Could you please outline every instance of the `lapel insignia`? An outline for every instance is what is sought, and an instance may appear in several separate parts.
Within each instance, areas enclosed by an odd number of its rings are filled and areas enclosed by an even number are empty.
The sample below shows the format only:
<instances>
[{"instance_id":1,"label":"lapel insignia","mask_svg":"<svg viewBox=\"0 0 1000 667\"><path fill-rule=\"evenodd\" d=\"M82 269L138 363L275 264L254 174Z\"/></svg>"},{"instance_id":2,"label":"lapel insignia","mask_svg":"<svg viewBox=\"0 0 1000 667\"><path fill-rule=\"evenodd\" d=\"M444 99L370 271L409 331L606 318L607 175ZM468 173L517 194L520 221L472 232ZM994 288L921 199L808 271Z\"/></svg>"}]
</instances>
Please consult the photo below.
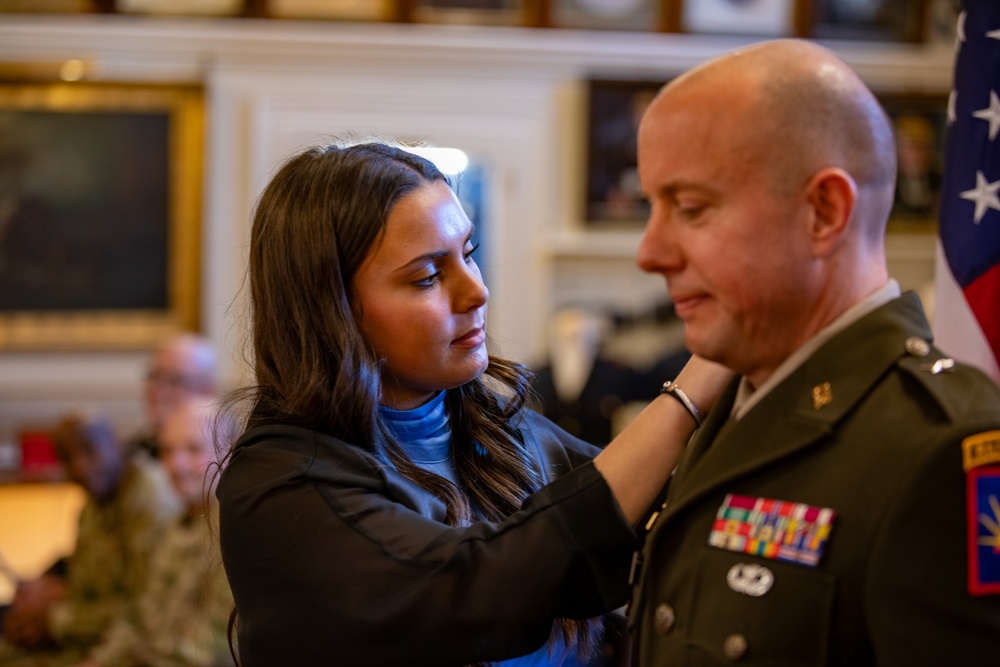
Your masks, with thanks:
<instances>
[{"instance_id":1,"label":"lapel insignia","mask_svg":"<svg viewBox=\"0 0 1000 667\"><path fill-rule=\"evenodd\" d=\"M719 509L708 542L711 546L739 553L743 553L815 567L819 562L825 545L830 535L835 514L834 510L780 500L728 494Z\"/></svg>"},{"instance_id":2,"label":"lapel insignia","mask_svg":"<svg viewBox=\"0 0 1000 667\"><path fill-rule=\"evenodd\" d=\"M963 440L963 466L967 474L967 488L968 582L969 594L975 596L1000 593L1000 464L1000 429L973 435Z\"/></svg>"},{"instance_id":3,"label":"lapel insignia","mask_svg":"<svg viewBox=\"0 0 1000 667\"><path fill-rule=\"evenodd\" d=\"M831 385L828 381L815 386L812 391L813 406L815 410L819 410L824 407L832 403L833 398Z\"/></svg>"}]
</instances>

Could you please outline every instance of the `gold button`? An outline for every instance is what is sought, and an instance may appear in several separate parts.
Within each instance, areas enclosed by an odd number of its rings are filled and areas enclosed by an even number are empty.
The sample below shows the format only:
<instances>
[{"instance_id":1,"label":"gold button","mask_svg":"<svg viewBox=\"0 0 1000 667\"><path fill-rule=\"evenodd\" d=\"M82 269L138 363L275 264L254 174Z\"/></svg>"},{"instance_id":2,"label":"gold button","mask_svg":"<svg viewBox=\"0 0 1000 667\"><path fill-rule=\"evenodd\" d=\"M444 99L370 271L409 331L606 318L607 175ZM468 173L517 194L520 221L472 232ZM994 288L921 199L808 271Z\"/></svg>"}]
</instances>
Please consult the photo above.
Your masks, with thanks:
<instances>
[{"instance_id":1,"label":"gold button","mask_svg":"<svg viewBox=\"0 0 1000 667\"><path fill-rule=\"evenodd\" d=\"M911 337L906 339L904 345L906 352L912 356L919 358L925 357L929 354L931 349L929 343L923 339L918 337Z\"/></svg>"},{"instance_id":2,"label":"gold button","mask_svg":"<svg viewBox=\"0 0 1000 667\"><path fill-rule=\"evenodd\" d=\"M670 633L674 626L676 616L673 607L666 603L662 603L656 607L654 614L654 628L657 633L664 636Z\"/></svg>"},{"instance_id":3,"label":"gold button","mask_svg":"<svg viewBox=\"0 0 1000 667\"><path fill-rule=\"evenodd\" d=\"M748 643L746 638L743 634L736 633L728 636L725 640L723 646L723 653L729 659L734 661L739 660L746 655L748 648Z\"/></svg>"}]
</instances>

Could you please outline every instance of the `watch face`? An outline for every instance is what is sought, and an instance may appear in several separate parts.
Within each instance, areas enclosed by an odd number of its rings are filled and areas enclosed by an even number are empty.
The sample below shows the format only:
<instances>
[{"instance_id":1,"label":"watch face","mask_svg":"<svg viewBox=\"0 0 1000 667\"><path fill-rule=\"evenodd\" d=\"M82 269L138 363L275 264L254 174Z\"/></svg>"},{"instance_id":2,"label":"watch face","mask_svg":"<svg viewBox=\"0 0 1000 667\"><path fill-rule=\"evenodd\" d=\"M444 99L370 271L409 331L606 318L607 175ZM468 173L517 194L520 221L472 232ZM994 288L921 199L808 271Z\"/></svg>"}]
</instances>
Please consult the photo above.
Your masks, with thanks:
<instances>
[{"instance_id":1,"label":"watch face","mask_svg":"<svg viewBox=\"0 0 1000 667\"><path fill-rule=\"evenodd\" d=\"M576 3L582 11L597 16L604 16L611 17L628 15L640 9L646 4L646 0L576 0Z\"/></svg>"}]
</instances>

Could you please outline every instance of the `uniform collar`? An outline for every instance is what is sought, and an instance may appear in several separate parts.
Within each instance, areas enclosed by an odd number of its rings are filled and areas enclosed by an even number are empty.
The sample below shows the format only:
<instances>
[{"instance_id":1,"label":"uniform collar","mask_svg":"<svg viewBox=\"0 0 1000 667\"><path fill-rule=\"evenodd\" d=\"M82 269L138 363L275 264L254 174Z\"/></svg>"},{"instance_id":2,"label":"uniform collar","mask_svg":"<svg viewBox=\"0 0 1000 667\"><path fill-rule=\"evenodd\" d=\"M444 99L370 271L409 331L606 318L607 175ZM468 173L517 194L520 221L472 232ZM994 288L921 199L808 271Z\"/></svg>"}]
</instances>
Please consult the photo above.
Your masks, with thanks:
<instances>
[{"instance_id":1,"label":"uniform collar","mask_svg":"<svg viewBox=\"0 0 1000 667\"><path fill-rule=\"evenodd\" d=\"M921 355L911 340L923 340L928 351L931 333L917 295L906 293L859 320L830 340L769 393L758 409L750 411L739 421L729 418L738 381L732 383L689 445L671 483L670 502L666 517L682 512L683 508L716 489L825 441L840 421L868 395L890 368L905 357Z\"/></svg>"},{"instance_id":2,"label":"uniform collar","mask_svg":"<svg viewBox=\"0 0 1000 667\"><path fill-rule=\"evenodd\" d=\"M785 360L763 384L755 390L750 386L745 377L741 378L731 415L735 419L740 419L778 385L809 359L816 351L837 334L856 322L866 315L900 296L901 292L899 285L894 279L890 279L883 287L848 309L832 322L807 341Z\"/></svg>"}]
</instances>

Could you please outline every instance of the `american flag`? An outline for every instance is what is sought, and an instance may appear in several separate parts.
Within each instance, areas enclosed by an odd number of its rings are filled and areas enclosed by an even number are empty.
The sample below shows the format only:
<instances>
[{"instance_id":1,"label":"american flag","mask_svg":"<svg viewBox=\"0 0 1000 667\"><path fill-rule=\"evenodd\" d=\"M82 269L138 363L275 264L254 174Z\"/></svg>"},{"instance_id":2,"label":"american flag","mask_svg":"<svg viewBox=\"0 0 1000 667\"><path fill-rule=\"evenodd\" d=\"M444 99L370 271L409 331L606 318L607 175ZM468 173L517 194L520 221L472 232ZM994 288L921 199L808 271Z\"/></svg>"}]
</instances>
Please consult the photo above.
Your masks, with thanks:
<instances>
[{"instance_id":1,"label":"american flag","mask_svg":"<svg viewBox=\"0 0 1000 667\"><path fill-rule=\"evenodd\" d=\"M964 0L958 23L954 84L949 101L939 225L941 246L950 276L946 275L940 263L935 311L935 330L937 341L946 352L978 366L999 380L998 365L1000 358L1000 193L1000 0ZM960 289L948 294L946 285L949 276ZM973 313L974 320L962 323L962 310Z\"/></svg>"}]
</instances>

